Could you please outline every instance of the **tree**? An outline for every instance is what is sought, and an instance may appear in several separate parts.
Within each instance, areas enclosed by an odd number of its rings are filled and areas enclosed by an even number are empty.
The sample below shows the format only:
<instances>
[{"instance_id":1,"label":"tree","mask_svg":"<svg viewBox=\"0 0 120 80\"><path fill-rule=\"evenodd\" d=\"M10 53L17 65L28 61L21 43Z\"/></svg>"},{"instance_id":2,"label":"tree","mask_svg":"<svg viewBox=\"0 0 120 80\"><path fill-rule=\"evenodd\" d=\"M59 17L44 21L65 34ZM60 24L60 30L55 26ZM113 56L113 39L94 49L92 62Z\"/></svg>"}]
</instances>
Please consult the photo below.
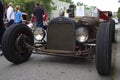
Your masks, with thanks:
<instances>
[{"instance_id":1,"label":"tree","mask_svg":"<svg viewBox=\"0 0 120 80\"><path fill-rule=\"evenodd\" d=\"M29 13L28 18L29 19L31 15L30 15L32 12L35 6L35 2L39 2L41 7L43 7L48 15L50 15L52 10L52 5L51 7L52 0L4 0L5 4L8 4L10 1L13 2L15 8L15 5L20 5L21 6L21 10L22 12L26 12L28 15Z\"/></svg>"},{"instance_id":2,"label":"tree","mask_svg":"<svg viewBox=\"0 0 120 80\"><path fill-rule=\"evenodd\" d=\"M77 2L77 6L83 6L84 4L80 2Z\"/></svg>"},{"instance_id":3,"label":"tree","mask_svg":"<svg viewBox=\"0 0 120 80\"><path fill-rule=\"evenodd\" d=\"M120 18L120 8L119 6L117 13L117 17Z\"/></svg>"},{"instance_id":4,"label":"tree","mask_svg":"<svg viewBox=\"0 0 120 80\"><path fill-rule=\"evenodd\" d=\"M58 0L61 1L69 3L74 3L70 0Z\"/></svg>"}]
</instances>

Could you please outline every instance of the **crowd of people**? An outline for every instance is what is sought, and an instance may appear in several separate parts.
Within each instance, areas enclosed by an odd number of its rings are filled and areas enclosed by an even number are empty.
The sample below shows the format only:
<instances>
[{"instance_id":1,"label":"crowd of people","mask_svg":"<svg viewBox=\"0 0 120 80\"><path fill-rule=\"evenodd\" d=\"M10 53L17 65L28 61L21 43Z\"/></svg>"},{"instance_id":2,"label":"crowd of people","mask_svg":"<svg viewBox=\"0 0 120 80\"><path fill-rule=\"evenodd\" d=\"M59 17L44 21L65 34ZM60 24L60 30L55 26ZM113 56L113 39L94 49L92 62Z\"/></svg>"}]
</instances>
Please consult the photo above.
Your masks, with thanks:
<instances>
[{"instance_id":1,"label":"crowd of people","mask_svg":"<svg viewBox=\"0 0 120 80\"><path fill-rule=\"evenodd\" d=\"M11 1L9 4L8 2L8 7L7 8L4 12L6 17L5 18L7 19L5 19L8 23L7 27L12 26L10 25L15 24L22 23L23 19L23 13L20 8L20 5L16 5L14 9L13 4ZM35 4L35 8L33 10L31 14L31 18L30 22L37 24L36 25L36 27L40 27L44 28L44 23L46 26L47 14L46 15L45 11L40 5L37 1Z\"/></svg>"},{"instance_id":2,"label":"crowd of people","mask_svg":"<svg viewBox=\"0 0 120 80\"><path fill-rule=\"evenodd\" d=\"M4 33L5 29L8 27L9 27L14 24L22 23L23 19L23 13L20 9L20 5L16 5L14 10L13 3L12 2L8 3L8 7L5 9L3 4L0 0L0 11L1 9L0 14L0 44L1 46L1 41L3 33ZM46 23L47 19L47 14L46 14L44 9L42 8L38 2L35 3L35 8L34 8L32 13L31 14L31 18L30 22L33 23L37 24L36 25L36 27L40 27L44 29L44 25L47 25L47 21ZM5 25L4 22L7 21L8 23L8 24L6 28Z\"/></svg>"}]
</instances>

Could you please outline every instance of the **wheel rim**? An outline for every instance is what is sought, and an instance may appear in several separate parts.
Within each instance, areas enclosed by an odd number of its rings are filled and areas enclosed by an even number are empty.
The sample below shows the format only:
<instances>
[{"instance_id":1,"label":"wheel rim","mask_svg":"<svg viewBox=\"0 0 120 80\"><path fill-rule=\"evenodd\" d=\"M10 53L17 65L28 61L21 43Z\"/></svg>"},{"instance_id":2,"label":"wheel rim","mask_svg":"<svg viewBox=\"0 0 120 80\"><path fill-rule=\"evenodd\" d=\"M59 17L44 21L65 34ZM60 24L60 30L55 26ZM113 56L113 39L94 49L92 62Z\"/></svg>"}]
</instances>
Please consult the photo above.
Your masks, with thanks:
<instances>
[{"instance_id":1,"label":"wheel rim","mask_svg":"<svg viewBox=\"0 0 120 80\"><path fill-rule=\"evenodd\" d=\"M15 41L15 47L16 51L19 56L23 56L27 54L29 54L29 51L31 54L31 50L27 48L27 45L26 47L25 42L28 42L30 40L29 36L28 38L26 34L18 34L18 36L16 40Z\"/></svg>"}]
</instances>

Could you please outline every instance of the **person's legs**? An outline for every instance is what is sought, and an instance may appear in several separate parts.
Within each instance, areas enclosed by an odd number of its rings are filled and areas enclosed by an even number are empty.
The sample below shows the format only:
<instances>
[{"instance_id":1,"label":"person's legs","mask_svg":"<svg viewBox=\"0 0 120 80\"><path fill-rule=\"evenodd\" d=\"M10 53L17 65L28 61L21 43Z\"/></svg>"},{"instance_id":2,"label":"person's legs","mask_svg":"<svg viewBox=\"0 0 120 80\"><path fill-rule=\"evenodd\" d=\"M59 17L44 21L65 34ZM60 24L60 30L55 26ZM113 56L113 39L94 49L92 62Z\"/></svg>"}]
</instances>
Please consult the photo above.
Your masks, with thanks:
<instances>
[{"instance_id":1,"label":"person's legs","mask_svg":"<svg viewBox=\"0 0 120 80\"><path fill-rule=\"evenodd\" d=\"M39 24L40 27L44 29L43 21L40 21Z\"/></svg>"},{"instance_id":2,"label":"person's legs","mask_svg":"<svg viewBox=\"0 0 120 80\"><path fill-rule=\"evenodd\" d=\"M44 21L36 21L36 27L40 27L44 29L43 22Z\"/></svg>"},{"instance_id":3,"label":"person's legs","mask_svg":"<svg viewBox=\"0 0 120 80\"><path fill-rule=\"evenodd\" d=\"M36 27L39 27L39 21L36 21Z\"/></svg>"},{"instance_id":4,"label":"person's legs","mask_svg":"<svg viewBox=\"0 0 120 80\"><path fill-rule=\"evenodd\" d=\"M19 22L17 23L22 23L22 20Z\"/></svg>"},{"instance_id":5,"label":"person's legs","mask_svg":"<svg viewBox=\"0 0 120 80\"><path fill-rule=\"evenodd\" d=\"M10 20L8 24L8 27L13 24L14 24L14 20Z\"/></svg>"}]
</instances>

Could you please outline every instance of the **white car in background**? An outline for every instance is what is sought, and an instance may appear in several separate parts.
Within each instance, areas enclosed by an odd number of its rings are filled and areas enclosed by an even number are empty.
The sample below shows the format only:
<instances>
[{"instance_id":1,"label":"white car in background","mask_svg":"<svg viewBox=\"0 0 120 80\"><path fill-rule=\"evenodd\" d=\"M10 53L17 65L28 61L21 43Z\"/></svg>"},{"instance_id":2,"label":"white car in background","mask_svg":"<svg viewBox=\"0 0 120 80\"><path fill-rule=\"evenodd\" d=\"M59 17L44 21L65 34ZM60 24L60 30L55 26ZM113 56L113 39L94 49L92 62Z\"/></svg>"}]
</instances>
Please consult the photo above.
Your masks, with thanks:
<instances>
[{"instance_id":1,"label":"white car in background","mask_svg":"<svg viewBox=\"0 0 120 80\"><path fill-rule=\"evenodd\" d=\"M118 24L118 18L113 18L113 19L115 22L115 24Z\"/></svg>"}]
</instances>

